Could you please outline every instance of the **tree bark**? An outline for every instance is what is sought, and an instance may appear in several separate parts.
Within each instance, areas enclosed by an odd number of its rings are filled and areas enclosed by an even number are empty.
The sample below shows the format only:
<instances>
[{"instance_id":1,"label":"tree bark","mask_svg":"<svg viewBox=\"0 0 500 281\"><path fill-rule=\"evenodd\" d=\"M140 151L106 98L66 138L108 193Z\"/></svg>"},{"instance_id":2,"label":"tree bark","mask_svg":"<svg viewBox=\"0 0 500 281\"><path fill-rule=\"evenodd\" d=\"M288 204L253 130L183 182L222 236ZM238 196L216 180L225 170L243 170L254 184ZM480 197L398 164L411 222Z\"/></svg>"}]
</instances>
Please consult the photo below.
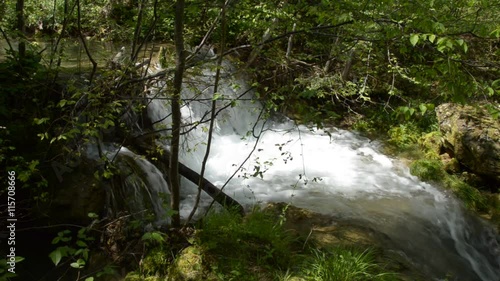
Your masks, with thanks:
<instances>
[{"instance_id":1,"label":"tree bark","mask_svg":"<svg viewBox=\"0 0 500 281\"><path fill-rule=\"evenodd\" d=\"M293 35L292 33L289 37L287 48L286 55L286 59L290 59L288 58L290 57L293 44ZM296 28L296 23L293 24L292 32L295 32Z\"/></svg>"},{"instance_id":2,"label":"tree bark","mask_svg":"<svg viewBox=\"0 0 500 281\"><path fill-rule=\"evenodd\" d=\"M19 37L20 37L18 48L19 56L20 60L24 59L24 58L26 54L26 46L24 40L24 36L25 30L24 9L24 0L17 0L16 7L17 24L17 28L19 33Z\"/></svg>"},{"instance_id":3,"label":"tree bark","mask_svg":"<svg viewBox=\"0 0 500 281\"><path fill-rule=\"evenodd\" d=\"M176 66L174 76L174 90L172 96L171 108L172 114L172 132L170 161L169 178L171 193L171 209L177 212L172 217L172 224L175 228L180 226L180 217L179 212L180 192L179 169L179 151L180 139L181 117L180 105L182 82L182 78L185 66L185 60L183 36L184 20L184 12L185 0L177 0L176 4L174 37L176 54Z\"/></svg>"}]
</instances>

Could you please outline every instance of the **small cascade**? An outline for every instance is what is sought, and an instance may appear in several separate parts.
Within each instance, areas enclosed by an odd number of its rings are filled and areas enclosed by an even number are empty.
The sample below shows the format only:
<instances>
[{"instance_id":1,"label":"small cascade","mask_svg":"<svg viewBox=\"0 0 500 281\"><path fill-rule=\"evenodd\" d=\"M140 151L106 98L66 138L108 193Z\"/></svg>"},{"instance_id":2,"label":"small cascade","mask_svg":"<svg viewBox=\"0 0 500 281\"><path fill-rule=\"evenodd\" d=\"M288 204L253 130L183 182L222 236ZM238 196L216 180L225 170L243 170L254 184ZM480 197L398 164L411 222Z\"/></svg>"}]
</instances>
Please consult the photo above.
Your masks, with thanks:
<instances>
[{"instance_id":1,"label":"small cascade","mask_svg":"<svg viewBox=\"0 0 500 281\"><path fill-rule=\"evenodd\" d=\"M141 156L134 153L125 147L121 147L111 144L103 144L101 149L104 156L109 160L114 162L116 166L120 171L120 186L112 190L110 202L115 210L126 210L137 219L144 219L148 215L145 211L152 210L156 219L156 225L162 225L170 223L170 218L168 215L168 206L170 191L162 173L151 163ZM100 158L97 147L89 144L86 148L86 154L87 158L96 160Z\"/></svg>"},{"instance_id":2,"label":"small cascade","mask_svg":"<svg viewBox=\"0 0 500 281\"><path fill-rule=\"evenodd\" d=\"M135 154L123 146L119 151L117 162L122 171L130 170L130 173L122 173L123 178L123 198L133 210L130 210L132 214L151 209L146 206L152 206L157 219L156 223L159 225L170 223L170 219L167 214L170 191L162 173L152 164L141 156Z\"/></svg>"},{"instance_id":3,"label":"small cascade","mask_svg":"<svg viewBox=\"0 0 500 281\"><path fill-rule=\"evenodd\" d=\"M438 280L451 276L451 280L472 280L497 281L500 274L500 250L498 233L475 215L470 214L452 195L418 179L410 174L407 167L395 160L380 153L379 144L352 132L333 128L322 130L312 130L284 118L280 121L260 120L261 105L251 100L252 93L243 76L233 75L235 68L225 60L218 98L218 111L215 133L205 177L219 187L225 186L227 181L235 174L223 191L247 206L269 202L289 202L297 206L368 226L387 235L393 244L388 246L398 250L424 272ZM188 133L182 135L183 150L180 161L195 171L199 171L205 150L210 106L213 97L214 67L207 64L199 74L186 78L182 95L185 102L182 108L184 131ZM165 99L152 99L148 108L149 116L159 129L170 127L169 106ZM193 206L196 187L183 181L182 216L186 216ZM163 145L168 148L168 142L164 140Z\"/></svg>"}]
</instances>

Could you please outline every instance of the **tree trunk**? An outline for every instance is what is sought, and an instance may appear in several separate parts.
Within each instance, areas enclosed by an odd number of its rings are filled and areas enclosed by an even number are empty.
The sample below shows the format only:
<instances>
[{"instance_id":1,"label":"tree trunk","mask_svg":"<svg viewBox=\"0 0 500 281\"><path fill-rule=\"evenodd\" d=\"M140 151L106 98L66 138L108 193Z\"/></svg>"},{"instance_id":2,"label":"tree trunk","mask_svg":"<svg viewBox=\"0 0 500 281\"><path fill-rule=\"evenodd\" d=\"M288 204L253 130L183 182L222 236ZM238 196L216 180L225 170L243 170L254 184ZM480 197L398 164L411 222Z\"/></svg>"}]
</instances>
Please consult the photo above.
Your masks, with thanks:
<instances>
[{"instance_id":1,"label":"tree trunk","mask_svg":"<svg viewBox=\"0 0 500 281\"><path fill-rule=\"evenodd\" d=\"M19 55L20 60L24 59L24 58L26 54L26 48L24 40L24 35L25 31L24 10L24 0L17 0L16 9L17 23L17 27L19 34L20 38L18 47Z\"/></svg>"},{"instance_id":2,"label":"tree trunk","mask_svg":"<svg viewBox=\"0 0 500 281\"><path fill-rule=\"evenodd\" d=\"M185 60L183 36L183 31L184 23L183 21L185 0L177 0L176 4L175 21L175 28L174 37L176 53L176 65L174 77L174 90L172 96L171 108L172 114L172 131L171 148L169 176L171 195L171 209L177 212L172 216L172 225L176 227L180 226L179 204L180 200L179 159L180 130L181 124L180 97L182 85L182 80L185 64Z\"/></svg>"}]
</instances>

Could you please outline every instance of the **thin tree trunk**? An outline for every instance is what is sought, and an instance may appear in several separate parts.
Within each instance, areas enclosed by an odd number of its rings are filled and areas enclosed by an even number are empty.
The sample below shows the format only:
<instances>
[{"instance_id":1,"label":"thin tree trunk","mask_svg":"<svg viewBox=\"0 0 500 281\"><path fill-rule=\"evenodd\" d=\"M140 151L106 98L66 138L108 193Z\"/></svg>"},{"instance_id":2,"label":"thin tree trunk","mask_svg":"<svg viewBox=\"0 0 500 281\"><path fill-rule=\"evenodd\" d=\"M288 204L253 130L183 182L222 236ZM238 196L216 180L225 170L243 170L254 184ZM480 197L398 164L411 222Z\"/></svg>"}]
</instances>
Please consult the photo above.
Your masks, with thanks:
<instances>
[{"instance_id":1,"label":"thin tree trunk","mask_svg":"<svg viewBox=\"0 0 500 281\"><path fill-rule=\"evenodd\" d=\"M355 48L352 48L349 54L349 56L346 62L346 64L341 75L343 81L347 81L352 68L353 63L354 51L355 53Z\"/></svg>"},{"instance_id":2,"label":"thin tree trunk","mask_svg":"<svg viewBox=\"0 0 500 281\"><path fill-rule=\"evenodd\" d=\"M174 37L176 53L176 67L174 77L174 90L172 96L171 108L172 114L172 131L171 148L169 177L171 193L171 206L172 210L177 212L172 217L172 225L176 227L180 226L180 217L179 213L180 193L179 166L179 153L180 139L181 117L180 104L183 73L185 65L185 60L183 36L183 31L184 23L183 21L185 0L177 0L176 4Z\"/></svg>"},{"instance_id":3,"label":"thin tree trunk","mask_svg":"<svg viewBox=\"0 0 500 281\"><path fill-rule=\"evenodd\" d=\"M93 58L87 45L86 42L85 38L82 32L81 23L81 9L80 0L76 0L77 10L77 24L79 36L87 56L91 62L93 66L92 71L89 77L89 84L92 84L94 75L95 75L97 68L97 63Z\"/></svg>"},{"instance_id":4,"label":"thin tree trunk","mask_svg":"<svg viewBox=\"0 0 500 281\"><path fill-rule=\"evenodd\" d=\"M140 32L142 28L142 21L145 2L144 0L140 1L139 0L138 6L139 4L138 11L138 15L137 17L136 24L134 32L134 38L132 43L131 58L131 62L134 62L136 58L136 53L138 53L136 49L137 45L139 45L139 42Z\"/></svg>"},{"instance_id":5,"label":"thin tree trunk","mask_svg":"<svg viewBox=\"0 0 500 281\"><path fill-rule=\"evenodd\" d=\"M24 9L24 0L17 0L16 6L17 26L20 38L18 47L19 55L20 60L21 60L25 57L26 53L26 46L24 40L24 36L25 30Z\"/></svg>"},{"instance_id":6,"label":"thin tree trunk","mask_svg":"<svg viewBox=\"0 0 500 281\"><path fill-rule=\"evenodd\" d=\"M200 179L198 185L198 190L196 198L195 204L186 222L188 224L196 212L200 201L204 177L206 166L210 152L212 139L213 129L215 121L216 115L216 110L217 100L213 98L211 108L211 116L208 134L207 146L206 150L202 164L200 175ZM219 85L221 68L224 51L225 44L226 24L226 6L229 1L226 1L223 5L221 13L221 29L222 39L221 37L219 56L217 62L217 67L213 92L214 96L217 94Z\"/></svg>"},{"instance_id":7,"label":"thin tree trunk","mask_svg":"<svg viewBox=\"0 0 500 281\"><path fill-rule=\"evenodd\" d=\"M289 37L287 48L286 54L286 58L289 59L293 45L293 33L292 33ZM296 23L293 24L292 32L294 32L295 32L296 28Z\"/></svg>"}]
</instances>

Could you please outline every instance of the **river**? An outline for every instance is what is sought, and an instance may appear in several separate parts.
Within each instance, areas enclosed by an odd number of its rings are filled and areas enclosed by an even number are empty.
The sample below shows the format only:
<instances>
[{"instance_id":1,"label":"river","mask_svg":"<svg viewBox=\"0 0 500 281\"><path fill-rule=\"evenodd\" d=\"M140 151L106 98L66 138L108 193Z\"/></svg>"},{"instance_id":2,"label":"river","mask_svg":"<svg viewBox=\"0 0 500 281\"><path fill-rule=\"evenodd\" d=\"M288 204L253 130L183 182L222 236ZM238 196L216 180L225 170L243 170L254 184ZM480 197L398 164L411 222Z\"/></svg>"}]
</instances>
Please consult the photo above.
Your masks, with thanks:
<instances>
[{"instance_id":1,"label":"river","mask_svg":"<svg viewBox=\"0 0 500 281\"><path fill-rule=\"evenodd\" d=\"M492 226L467 210L451 193L421 181L409 173L409 169L399 161L381 153L381 144L370 140L356 133L334 128L321 130L296 125L293 121L283 117L273 116L264 121L259 119L261 108L260 104L251 100L253 94L246 82L244 75L235 74L235 67L225 61L225 70L219 93L223 97L219 102L219 108L239 97L243 98L219 113L215 127L215 134L205 177L221 188L235 172L224 191L249 207L253 205L269 202L289 202L296 206L331 215L339 219L357 221L387 235L392 242L392 247L421 270L436 280L470 280L498 281L500 274L500 251L498 234ZM183 123L188 124L203 120L210 108L214 75L213 68L207 67L201 73L186 79L183 96L186 101L182 109ZM183 136L181 161L199 172L205 150L206 132L202 125ZM152 99L148 109L150 118L159 122L158 126L169 127L170 122L168 106L164 100ZM196 186L183 180L183 198L181 215L185 218L193 206ZM211 202L207 195L202 201L202 209ZM244 165L240 166L255 147L255 151ZM193 101L204 99L208 102Z\"/></svg>"}]
</instances>

